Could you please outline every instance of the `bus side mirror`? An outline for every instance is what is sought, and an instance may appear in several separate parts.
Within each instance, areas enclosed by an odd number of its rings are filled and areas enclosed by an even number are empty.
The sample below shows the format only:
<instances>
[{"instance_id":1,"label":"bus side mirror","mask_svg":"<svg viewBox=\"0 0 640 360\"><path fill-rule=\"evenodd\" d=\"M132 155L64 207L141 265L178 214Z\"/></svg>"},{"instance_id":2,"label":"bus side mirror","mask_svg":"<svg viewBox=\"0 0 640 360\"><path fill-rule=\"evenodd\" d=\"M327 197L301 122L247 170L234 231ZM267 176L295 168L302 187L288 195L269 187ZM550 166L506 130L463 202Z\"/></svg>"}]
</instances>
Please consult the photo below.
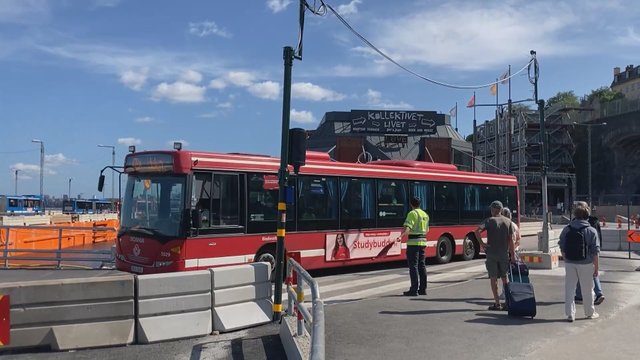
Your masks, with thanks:
<instances>
[{"instance_id":1,"label":"bus side mirror","mask_svg":"<svg viewBox=\"0 0 640 360\"><path fill-rule=\"evenodd\" d=\"M192 211L191 209L191 224L192 228L196 228L198 229L202 227L202 223L199 211L197 209L193 209Z\"/></svg>"},{"instance_id":2,"label":"bus side mirror","mask_svg":"<svg viewBox=\"0 0 640 360\"><path fill-rule=\"evenodd\" d=\"M105 175L101 174L99 178L98 187L98 192L102 192L103 190L105 178Z\"/></svg>"}]
</instances>

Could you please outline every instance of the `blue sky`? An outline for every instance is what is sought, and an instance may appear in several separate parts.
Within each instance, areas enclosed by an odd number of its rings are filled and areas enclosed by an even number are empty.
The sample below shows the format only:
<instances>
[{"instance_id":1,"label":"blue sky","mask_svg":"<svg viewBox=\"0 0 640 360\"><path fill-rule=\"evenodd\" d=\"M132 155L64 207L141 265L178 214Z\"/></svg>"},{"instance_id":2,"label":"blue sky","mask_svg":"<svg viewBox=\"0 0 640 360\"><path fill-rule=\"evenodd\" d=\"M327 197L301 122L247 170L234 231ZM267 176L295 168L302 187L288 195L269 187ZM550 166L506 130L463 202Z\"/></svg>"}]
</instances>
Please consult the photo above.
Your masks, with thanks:
<instances>
[{"instance_id":1,"label":"blue sky","mask_svg":"<svg viewBox=\"0 0 640 360\"><path fill-rule=\"evenodd\" d=\"M111 150L96 145L116 145L116 164L121 165L128 145L135 144L139 150L170 149L172 141L181 140L187 149L279 155L282 108L283 46L296 46L298 35L298 1L281 0L224 1L112 0L0 0L0 109L0 170L0 194L13 193L17 168L19 193L39 193L39 145L30 141L37 138L45 142L45 193L59 197L68 192L68 178L72 178L72 195L100 196L96 189L99 169L111 163ZM640 9L634 1L520 1L435 1L328 0L356 30L398 62L424 76L459 86L491 83L511 65L514 72L527 64L531 48L537 51L540 68L539 96L546 99L560 91L573 90L579 97L612 82L612 68L640 62ZM306 12L303 59L293 63L292 127L315 129L325 112L358 109L391 109L437 111L447 114L458 102L458 128L464 137L472 132L473 111L464 107L474 92L437 86L402 71L370 50L330 13L322 17ZM512 79L513 100L533 97L526 71ZM477 90L476 103L496 102L487 88ZM492 116L492 108L477 108L477 117L480 122ZM506 101L507 86L499 86L500 102ZM109 175L105 195L110 196Z\"/></svg>"}]
</instances>

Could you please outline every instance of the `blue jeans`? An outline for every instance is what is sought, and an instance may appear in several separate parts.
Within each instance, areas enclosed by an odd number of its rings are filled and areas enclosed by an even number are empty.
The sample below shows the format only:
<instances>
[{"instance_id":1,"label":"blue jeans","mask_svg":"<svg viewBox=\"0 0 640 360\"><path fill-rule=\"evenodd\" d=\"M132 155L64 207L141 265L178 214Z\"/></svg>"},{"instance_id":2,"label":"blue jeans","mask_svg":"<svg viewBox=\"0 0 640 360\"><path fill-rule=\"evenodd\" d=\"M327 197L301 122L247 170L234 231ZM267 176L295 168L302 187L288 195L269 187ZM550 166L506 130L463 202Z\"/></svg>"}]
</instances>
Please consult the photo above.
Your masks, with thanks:
<instances>
[{"instance_id":1,"label":"blue jeans","mask_svg":"<svg viewBox=\"0 0 640 360\"><path fill-rule=\"evenodd\" d=\"M593 278L594 286L594 291L596 298L602 296L603 296L603 294L599 277L595 277ZM582 296L580 284L578 281L577 285L575 297L577 299L582 299Z\"/></svg>"},{"instance_id":2,"label":"blue jeans","mask_svg":"<svg viewBox=\"0 0 640 360\"><path fill-rule=\"evenodd\" d=\"M411 283L410 292L426 291L427 283L427 277L425 261L425 246L408 245L406 251L407 261Z\"/></svg>"}]
</instances>

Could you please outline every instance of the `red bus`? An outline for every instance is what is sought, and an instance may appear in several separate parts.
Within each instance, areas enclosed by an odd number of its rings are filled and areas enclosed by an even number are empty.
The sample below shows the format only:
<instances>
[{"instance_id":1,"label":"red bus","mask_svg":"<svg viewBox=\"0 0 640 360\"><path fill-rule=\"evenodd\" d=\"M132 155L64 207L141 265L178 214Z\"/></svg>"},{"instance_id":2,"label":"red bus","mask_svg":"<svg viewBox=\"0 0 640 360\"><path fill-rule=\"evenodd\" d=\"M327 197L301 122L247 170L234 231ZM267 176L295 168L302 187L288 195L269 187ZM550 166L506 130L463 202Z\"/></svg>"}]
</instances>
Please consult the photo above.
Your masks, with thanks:
<instances>
[{"instance_id":1,"label":"red bus","mask_svg":"<svg viewBox=\"0 0 640 360\"><path fill-rule=\"evenodd\" d=\"M513 176L458 171L454 165L407 161L377 161L366 164L345 163L332 161L327 154L310 151L298 174L291 174L288 179L288 198L285 247L287 252L299 252L305 269L313 269L402 260L406 250L405 240L386 248L385 256L380 256L387 245L400 235L412 195L420 198L422 206L431 217L426 255L444 264L456 256L469 261L480 253L473 232L482 219L490 215L488 206L494 200L500 200L514 211L513 219L519 220L517 181ZM119 270L137 273L151 273L192 270L257 261L275 262L278 190L277 175L280 159L268 156L187 151L149 151L126 155L124 171L128 176L122 206L119 235L116 246L116 265Z\"/></svg>"}]
</instances>

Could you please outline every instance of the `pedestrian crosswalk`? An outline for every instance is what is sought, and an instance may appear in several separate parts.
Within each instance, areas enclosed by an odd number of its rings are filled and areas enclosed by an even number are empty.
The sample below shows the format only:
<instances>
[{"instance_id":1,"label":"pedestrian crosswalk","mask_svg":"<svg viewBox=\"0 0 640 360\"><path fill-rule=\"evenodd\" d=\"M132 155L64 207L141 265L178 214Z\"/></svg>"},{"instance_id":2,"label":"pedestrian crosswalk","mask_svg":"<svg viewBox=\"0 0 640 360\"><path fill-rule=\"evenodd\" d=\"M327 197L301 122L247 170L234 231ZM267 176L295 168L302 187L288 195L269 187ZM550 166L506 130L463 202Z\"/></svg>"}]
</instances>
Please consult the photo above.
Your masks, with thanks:
<instances>
[{"instance_id":1,"label":"pedestrian crosswalk","mask_svg":"<svg viewBox=\"0 0 640 360\"><path fill-rule=\"evenodd\" d=\"M318 284L320 296L326 306L358 301L396 294L400 294L409 288L409 277L407 268L399 268L395 269L383 270L325 276L318 276L314 277ZM443 287L450 286L478 278L486 277L486 272L484 261L480 260L465 262L457 262L441 265L428 266L427 270L428 274L428 291ZM310 300L311 294L309 287L305 284L304 288L305 300ZM283 288L283 304L287 304L287 295L286 288Z\"/></svg>"}]
</instances>

